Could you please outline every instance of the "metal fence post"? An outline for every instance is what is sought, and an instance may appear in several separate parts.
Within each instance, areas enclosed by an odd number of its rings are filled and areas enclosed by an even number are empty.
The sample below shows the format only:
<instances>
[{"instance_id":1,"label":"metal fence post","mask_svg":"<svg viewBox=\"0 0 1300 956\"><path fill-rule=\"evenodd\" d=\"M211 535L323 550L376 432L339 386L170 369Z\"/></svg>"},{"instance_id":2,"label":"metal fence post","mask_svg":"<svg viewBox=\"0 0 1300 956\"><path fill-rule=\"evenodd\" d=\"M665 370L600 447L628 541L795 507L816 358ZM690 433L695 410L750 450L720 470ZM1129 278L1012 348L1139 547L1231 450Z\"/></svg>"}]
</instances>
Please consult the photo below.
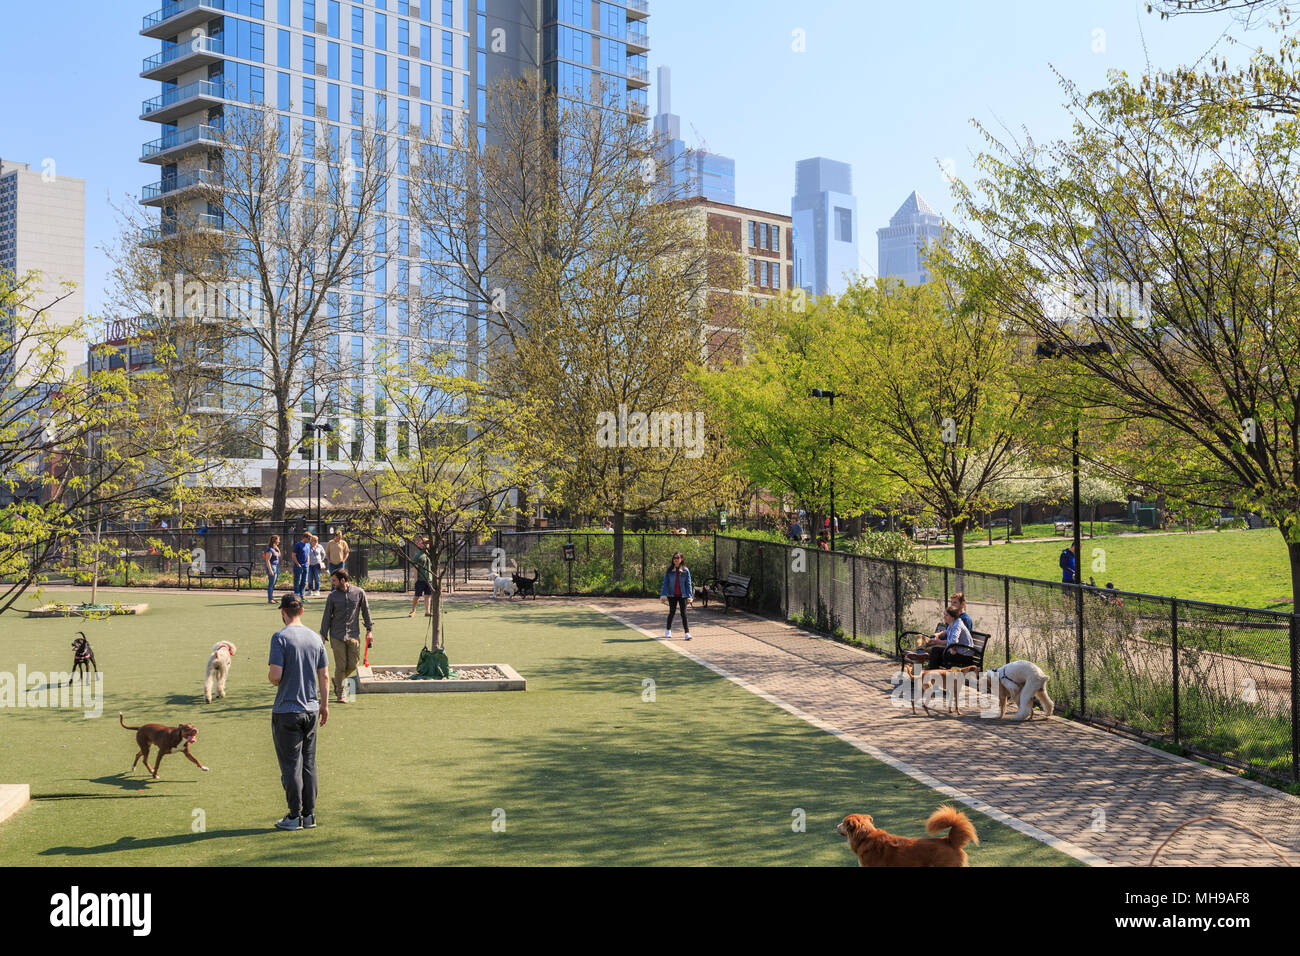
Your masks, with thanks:
<instances>
[{"instance_id":1,"label":"metal fence post","mask_svg":"<svg viewBox=\"0 0 1300 956\"><path fill-rule=\"evenodd\" d=\"M817 556L816 567L815 594L813 611L815 623L820 623L817 613L819 605L823 605L821 587L821 566L822 562L820 556L822 552L819 546L815 551Z\"/></svg>"},{"instance_id":2,"label":"metal fence post","mask_svg":"<svg viewBox=\"0 0 1300 956\"><path fill-rule=\"evenodd\" d=\"M1294 782L1300 782L1300 674L1297 669L1300 662L1300 615L1293 614L1290 619L1291 704L1292 738L1292 778Z\"/></svg>"},{"instance_id":3,"label":"metal fence post","mask_svg":"<svg viewBox=\"0 0 1300 956\"><path fill-rule=\"evenodd\" d=\"M792 559L792 548L787 548L785 554L783 570L784 608L783 609L784 619L788 621L791 617L790 610L789 585L789 570Z\"/></svg>"},{"instance_id":4,"label":"metal fence post","mask_svg":"<svg viewBox=\"0 0 1300 956\"><path fill-rule=\"evenodd\" d=\"M895 632L895 641L896 649L901 638L901 593L899 563L897 559L892 559L893 571L893 585Z\"/></svg>"},{"instance_id":5,"label":"metal fence post","mask_svg":"<svg viewBox=\"0 0 1300 956\"><path fill-rule=\"evenodd\" d=\"M857 572L858 556L855 554L850 556L851 568L851 590L850 594L851 604L852 626L852 635L854 640L857 641L857 598L858 592L857 579L858 577Z\"/></svg>"},{"instance_id":6,"label":"metal fence post","mask_svg":"<svg viewBox=\"0 0 1300 956\"><path fill-rule=\"evenodd\" d=\"M641 577L642 591L645 592L647 588L646 583L646 537L644 531L639 535L640 539L641 565Z\"/></svg>"},{"instance_id":7,"label":"metal fence post","mask_svg":"<svg viewBox=\"0 0 1300 956\"><path fill-rule=\"evenodd\" d=\"M716 581L718 577L717 548L717 542L718 536L716 531L712 533L713 556L712 575L713 579Z\"/></svg>"},{"instance_id":8,"label":"metal fence post","mask_svg":"<svg viewBox=\"0 0 1300 956\"><path fill-rule=\"evenodd\" d=\"M1011 663L1010 634L1010 578L1003 575L1004 591L1004 615L1005 663Z\"/></svg>"},{"instance_id":9,"label":"metal fence post","mask_svg":"<svg viewBox=\"0 0 1300 956\"><path fill-rule=\"evenodd\" d=\"M948 568L944 566L943 573L943 577L944 583L942 599L944 605L946 606L950 596L949 572Z\"/></svg>"},{"instance_id":10,"label":"metal fence post","mask_svg":"<svg viewBox=\"0 0 1300 956\"><path fill-rule=\"evenodd\" d=\"M1075 590L1076 602L1076 623L1078 658L1078 667L1080 684L1079 693L1079 711L1081 716L1086 714L1086 678L1083 613L1084 607L1082 586L1076 581L1073 585Z\"/></svg>"},{"instance_id":11,"label":"metal fence post","mask_svg":"<svg viewBox=\"0 0 1300 956\"><path fill-rule=\"evenodd\" d=\"M1179 680L1178 627L1177 598L1170 601L1170 612L1173 696L1173 740L1176 745L1180 743L1180 703Z\"/></svg>"}]
</instances>

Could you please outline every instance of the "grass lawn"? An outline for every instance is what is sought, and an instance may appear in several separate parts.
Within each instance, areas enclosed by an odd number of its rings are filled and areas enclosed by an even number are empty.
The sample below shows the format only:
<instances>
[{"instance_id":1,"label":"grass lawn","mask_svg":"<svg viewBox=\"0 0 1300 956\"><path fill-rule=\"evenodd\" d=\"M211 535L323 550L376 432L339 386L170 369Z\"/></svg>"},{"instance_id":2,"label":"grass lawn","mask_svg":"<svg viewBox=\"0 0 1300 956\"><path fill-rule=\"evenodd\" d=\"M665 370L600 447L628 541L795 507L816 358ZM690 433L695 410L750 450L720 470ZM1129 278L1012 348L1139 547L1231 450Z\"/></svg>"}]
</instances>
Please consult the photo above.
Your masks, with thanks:
<instances>
[{"instance_id":1,"label":"grass lawn","mask_svg":"<svg viewBox=\"0 0 1300 956\"><path fill-rule=\"evenodd\" d=\"M266 646L280 616L257 596L146 593L147 615L99 622L5 617L0 646L0 672L67 670L71 661L70 639L79 628L90 636L104 679L103 717L86 720L78 709L8 709L0 742L0 782L30 783L34 803L0 826L0 865L591 864L856 865L834 826L847 812L866 811L889 830L916 836L941 798L931 790L639 634L575 604L450 605L446 637L452 663L509 662L530 681L527 693L362 696L359 703L334 709L320 739L319 829L289 834L270 828L285 807L270 735ZM174 753L155 782L140 769L128 774L135 737L117 724L120 710L129 724L194 722L200 731L194 751L212 771L207 774ZM1071 865L1075 861L970 810L983 844L970 850L972 865ZM374 663L414 663L422 641L423 619L406 619L407 602L377 598ZM201 682L210 646L220 638L239 645L226 700L203 704ZM792 832L792 811L806 811L806 833ZM642 701L644 677L656 681L656 701ZM196 809L206 815L206 832L191 832ZM506 832L492 831L495 810L505 813ZM308 624L322 605L312 602Z\"/></svg>"},{"instance_id":2,"label":"grass lawn","mask_svg":"<svg viewBox=\"0 0 1300 956\"><path fill-rule=\"evenodd\" d=\"M1276 528L1187 535L1183 533L1121 537L1083 538L1080 564L1083 581L1091 575L1099 586L1109 581L1123 590L1250 607L1291 610L1290 572L1286 547ZM996 544L966 548L966 566L971 569L1056 581L1060 580L1058 556L1070 539L1055 542ZM931 563L952 566L955 553L950 549L931 549L928 556ZM1093 570L1095 548L1104 549L1105 570Z\"/></svg>"}]
</instances>

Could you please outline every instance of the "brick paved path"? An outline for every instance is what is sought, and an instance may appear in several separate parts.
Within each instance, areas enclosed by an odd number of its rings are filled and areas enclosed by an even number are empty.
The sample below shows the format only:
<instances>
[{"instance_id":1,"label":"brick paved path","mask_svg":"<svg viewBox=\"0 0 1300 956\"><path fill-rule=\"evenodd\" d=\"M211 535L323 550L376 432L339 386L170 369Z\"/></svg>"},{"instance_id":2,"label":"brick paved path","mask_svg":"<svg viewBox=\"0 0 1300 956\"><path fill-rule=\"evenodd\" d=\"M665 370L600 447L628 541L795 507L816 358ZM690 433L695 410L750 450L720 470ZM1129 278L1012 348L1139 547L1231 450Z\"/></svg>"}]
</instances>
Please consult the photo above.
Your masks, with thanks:
<instances>
[{"instance_id":1,"label":"brick paved path","mask_svg":"<svg viewBox=\"0 0 1300 956\"><path fill-rule=\"evenodd\" d=\"M1278 846L1293 866L1300 864L1300 799L1093 728L1058 718L1017 723L981 718L976 708L963 707L963 716L911 714L910 706L899 709L891 697L896 663L773 621L734 611L724 616L713 610L693 612L692 643L683 642L679 629L667 645L939 791L1093 865L1146 865L1161 842L1181 823L1209 814L1253 826ZM1184 828L1161 852L1158 865L1283 865L1263 841L1239 829L1212 822ZM651 637L662 638L664 610L655 600L595 599L590 605Z\"/></svg>"}]
</instances>

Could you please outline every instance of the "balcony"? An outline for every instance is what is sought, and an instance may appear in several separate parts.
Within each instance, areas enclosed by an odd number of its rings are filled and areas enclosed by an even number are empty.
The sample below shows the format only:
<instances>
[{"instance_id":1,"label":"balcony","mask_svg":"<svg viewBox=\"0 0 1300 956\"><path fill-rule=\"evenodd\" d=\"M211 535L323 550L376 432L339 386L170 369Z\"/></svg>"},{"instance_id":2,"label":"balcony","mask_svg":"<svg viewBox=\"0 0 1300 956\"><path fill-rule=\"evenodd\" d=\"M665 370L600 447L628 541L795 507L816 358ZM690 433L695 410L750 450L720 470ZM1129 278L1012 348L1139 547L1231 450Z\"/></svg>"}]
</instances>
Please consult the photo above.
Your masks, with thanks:
<instances>
[{"instance_id":1,"label":"balcony","mask_svg":"<svg viewBox=\"0 0 1300 956\"><path fill-rule=\"evenodd\" d=\"M198 149L220 147L220 131L216 126L201 125L169 133L154 141L145 144L142 148L142 161L156 163L166 163L175 158Z\"/></svg>"},{"instance_id":2,"label":"balcony","mask_svg":"<svg viewBox=\"0 0 1300 956\"><path fill-rule=\"evenodd\" d=\"M217 184L217 176L212 170L202 169L193 172L179 175L144 187L141 194L141 203L145 205L159 205L166 201L173 201L182 197L184 193L200 186L213 186Z\"/></svg>"},{"instance_id":3,"label":"balcony","mask_svg":"<svg viewBox=\"0 0 1300 956\"><path fill-rule=\"evenodd\" d=\"M627 26L625 41L629 53L646 53L650 48L647 29L643 23L635 23Z\"/></svg>"},{"instance_id":4,"label":"balcony","mask_svg":"<svg viewBox=\"0 0 1300 956\"><path fill-rule=\"evenodd\" d=\"M634 67L627 67L626 72L629 88L645 88L649 86L650 80L650 75L648 70Z\"/></svg>"},{"instance_id":5,"label":"balcony","mask_svg":"<svg viewBox=\"0 0 1300 956\"><path fill-rule=\"evenodd\" d=\"M649 17L648 0L625 0L628 20L643 20Z\"/></svg>"},{"instance_id":6,"label":"balcony","mask_svg":"<svg viewBox=\"0 0 1300 956\"><path fill-rule=\"evenodd\" d=\"M151 244L160 242L195 231L220 231L224 229L224 221L221 215L204 213L197 216L192 224L187 223L183 225L173 220L164 222L156 226L146 227L143 233L143 242Z\"/></svg>"},{"instance_id":7,"label":"balcony","mask_svg":"<svg viewBox=\"0 0 1300 956\"><path fill-rule=\"evenodd\" d=\"M203 26L214 16L222 14L225 9L225 0L175 0L164 4L162 8L144 17L140 33L144 36L159 39L166 39L181 34L188 35L188 31L196 26Z\"/></svg>"},{"instance_id":8,"label":"balcony","mask_svg":"<svg viewBox=\"0 0 1300 956\"><path fill-rule=\"evenodd\" d=\"M201 80L183 86L167 90L159 96L143 101L140 119L164 123L173 122L182 116L214 104L224 98L223 83L219 81Z\"/></svg>"},{"instance_id":9,"label":"balcony","mask_svg":"<svg viewBox=\"0 0 1300 956\"><path fill-rule=\"evenodd\" d=\"M143 60L141 76L146 79L163 81L173 79L189 70L220 61L223 55L223 40L219 37L200 36L179 43Z\"/></svg>"}]
</instances>

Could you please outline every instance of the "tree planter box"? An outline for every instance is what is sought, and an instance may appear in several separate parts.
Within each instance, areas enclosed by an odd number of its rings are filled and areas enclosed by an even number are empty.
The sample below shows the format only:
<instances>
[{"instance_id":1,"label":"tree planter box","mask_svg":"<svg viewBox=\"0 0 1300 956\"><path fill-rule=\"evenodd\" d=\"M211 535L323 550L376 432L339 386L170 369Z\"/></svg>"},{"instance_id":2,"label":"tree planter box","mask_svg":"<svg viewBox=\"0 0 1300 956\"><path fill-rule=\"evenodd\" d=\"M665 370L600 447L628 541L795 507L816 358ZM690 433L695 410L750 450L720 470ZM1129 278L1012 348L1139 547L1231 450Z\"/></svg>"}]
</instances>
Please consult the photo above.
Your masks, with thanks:
<instances>
[{"instance_id":1,"label":"tree planter box","mask_svg":"<svg viewBox=\"0 0 1300 956\"><path fill-rule=\"evenodd\" d=\"M357 674L358 693L445 693L468 692L526 691L526 680L509 666L504 664L482 665L470 665L453 666L452 671L470 671L481 668L494 668L500 673L499 677L488 679L455 679L433 680L391 679L393 675L413 675L417 669L414 665L408 666L373 665L359 668Z\"/></svg>"},{"instance_id":2,"label":"tree planter box","mask_svg":"<svg viewBox=\"0 0 1300 956\"><path fill-rule=\"evenodd\" d=\"M0 821L3 821L17 813L30 802L30 792L29 785L24 784L18 785L6 785L0 784Z\"/></svg>"},{"instance_id":3,"label":"tree planter box","mask_svg":"<svg viewBox=\"0 0 1300 956\"><path fill-rule=\"evenodd\" d=\"M87 608L65 604L50 604L28 610L25 615L30 618L69 617L99 617L141 614L148 610L149 604L104 605Z\"/></svg>"}]
</instances>

